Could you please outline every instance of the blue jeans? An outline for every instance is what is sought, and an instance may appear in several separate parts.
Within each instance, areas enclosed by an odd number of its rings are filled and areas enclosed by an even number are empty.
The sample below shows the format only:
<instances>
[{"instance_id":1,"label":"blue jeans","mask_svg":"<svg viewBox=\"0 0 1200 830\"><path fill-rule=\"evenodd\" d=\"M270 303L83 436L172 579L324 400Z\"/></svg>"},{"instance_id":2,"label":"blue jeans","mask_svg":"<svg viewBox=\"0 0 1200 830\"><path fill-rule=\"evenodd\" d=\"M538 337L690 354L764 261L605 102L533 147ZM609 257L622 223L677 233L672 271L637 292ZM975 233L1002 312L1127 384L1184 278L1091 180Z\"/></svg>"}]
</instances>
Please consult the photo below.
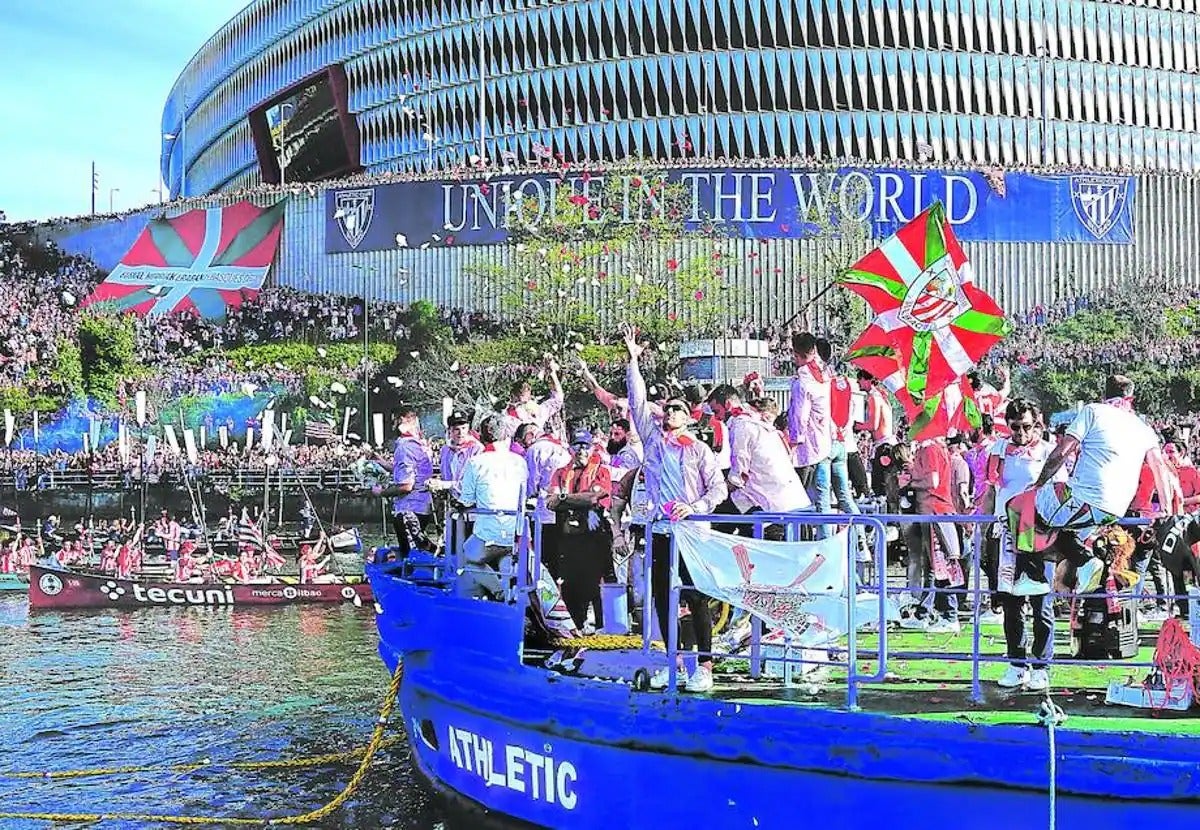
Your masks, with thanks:
<instances>
[{"instance_id":1,"label":"blue jeans","mask_svg":"<svg viewBox=\"0 0 1200 830\"><path fill-rule=\"evenodd\" d=\"M832 489L831 482L831 466L829 457L818 462L798 469L799 476L806 489L813 504L812 512L820 513L832 513L831 504ZM830 525L821 525L816 528L817 538L824 538L831 535Z\"/></svg>"},{"instance_id":2,"label":"blue jeans","mask_svg":"<svg viewBox=\"0 0 1200 830\"><path fill-rule=\"evenodd\" d=\"M847 460L847 455L844 443L835 441L829 458L832 500L841 513L861 515L861 511L853 495ZM866 541L864 528L856 525L851 532L851 548L858 564L856 569L861 582L863 578L864 560L866 553Z\"/></svg>"}]
</instances>

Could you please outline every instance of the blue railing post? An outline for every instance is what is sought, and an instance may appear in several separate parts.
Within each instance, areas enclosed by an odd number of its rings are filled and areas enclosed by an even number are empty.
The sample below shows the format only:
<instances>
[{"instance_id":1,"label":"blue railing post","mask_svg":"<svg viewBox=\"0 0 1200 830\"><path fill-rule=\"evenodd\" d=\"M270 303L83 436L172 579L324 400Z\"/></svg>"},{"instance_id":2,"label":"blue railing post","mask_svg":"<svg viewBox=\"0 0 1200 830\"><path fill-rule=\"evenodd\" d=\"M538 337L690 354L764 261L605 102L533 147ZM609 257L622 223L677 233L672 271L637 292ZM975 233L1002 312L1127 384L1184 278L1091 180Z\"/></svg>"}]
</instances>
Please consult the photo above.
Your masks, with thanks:
<instances>
[{"instance_id":1,"label":"blue railing post","mask_svg":"<svg viewBox=\"0 0 1200 830\"><path fill-rule=\"evenodd\" d=\"M679 632L678 617L678 610L680 590L676 583L678 579L678 550L674 533L670 538L668 609L667 620L668 631L663 633L666 643L668 666L668 689L671 694L676 694L678 637Z\"/></svg>"},{"instance_id":2,"label":"blue railing post","mask_svg":"<svg viewBox=\"0 0 1200 830\"><path fill-rule=\"evenodd\" d=\"M749 674L752 679L759 679L762 672L763 664L761 651L762 625L761 618L751 614L750 666ZM761 539L763 532L763 524L757 521L754 526L755 537ZM789 522L785 527L785 535L790 536L792 526Z\"/></svg>"},{"instance_id":3,"label":"blue railing post","mask_svg":"<svg viewBox=\"0 0 1200 830\"><path fill-rule=\"evenodd\" d=\"M980 622L982 598L981 582L983 547L983 538L981 525L977 523L974 527L972 542L974 546L974 561L972 567L974 583L973 592L972 679L971 701L977 704L984 702L981 686L980 668L980 651L981 641Z\"/></svg>"},{"instance_id":4,"label":"blue railing post","mask_svg":"<svg viewBox=\"0 0 1200 830\"><path fill-rule=\"evenodd\" d=\"M643 610L642 614L643 640L643 654L650 655L655 615L655 608L653 594L653 540L652 525L649 521L645 527L643 574Z\"/></svg>"},{"instance_id":5,"label":"blue railing post","mask_svg":"<svg viewBox=\"0 0 1200 830\"><path fill-rule=\"evenodd\" d=\"M856 556L853 543L854 536L855 516L850 514L847 526L845 563L847 576L846 586L848 639L847 662L847 708L852 711L857 710L857 685L858 681L857 646L857 579ZM880 629L886 627L886 622L881 620Z\"/></svg>"}]
</instances>

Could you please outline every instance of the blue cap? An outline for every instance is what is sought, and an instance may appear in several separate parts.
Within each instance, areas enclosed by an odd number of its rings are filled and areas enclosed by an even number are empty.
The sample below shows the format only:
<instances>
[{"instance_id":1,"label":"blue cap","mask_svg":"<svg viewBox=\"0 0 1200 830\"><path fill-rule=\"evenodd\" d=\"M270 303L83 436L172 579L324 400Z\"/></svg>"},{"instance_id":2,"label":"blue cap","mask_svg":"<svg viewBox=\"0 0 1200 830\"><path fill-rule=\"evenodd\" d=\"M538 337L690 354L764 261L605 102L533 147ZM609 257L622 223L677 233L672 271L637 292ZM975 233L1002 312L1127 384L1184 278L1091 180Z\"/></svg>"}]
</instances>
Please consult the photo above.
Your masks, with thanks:
<instances>
[{"instance_id":1,"label":"blue cap","mask_svg":"<svg viewBox=\"0 0 1200 830\"><path fill-rule=\"evenodd\" d=\"M592 432L586 429L578 429L572 433L570 444L572 448L577 447L581 445L592 446L594 439Z\"/></svg>"}]
</instances>

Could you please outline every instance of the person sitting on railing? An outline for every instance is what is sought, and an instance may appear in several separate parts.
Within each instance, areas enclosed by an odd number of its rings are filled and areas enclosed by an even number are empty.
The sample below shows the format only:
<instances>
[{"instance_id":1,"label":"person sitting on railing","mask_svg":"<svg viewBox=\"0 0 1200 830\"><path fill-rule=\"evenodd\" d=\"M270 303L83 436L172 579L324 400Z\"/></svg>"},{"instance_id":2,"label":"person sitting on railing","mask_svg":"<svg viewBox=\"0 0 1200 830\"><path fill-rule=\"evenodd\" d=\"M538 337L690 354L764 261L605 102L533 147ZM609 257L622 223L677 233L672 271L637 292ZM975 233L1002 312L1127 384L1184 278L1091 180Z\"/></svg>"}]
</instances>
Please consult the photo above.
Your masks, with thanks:
<instances>
[{"instance_id":1,"label":"person sitting on railing","mask_svg":"<svg viewBox=\"0 0 1200 830\"><path fill-rule=\"evenodd\" d=\"M720 385L713 390L709 399L714 409L725 419L730 437L731 451L731 467L727 480L731 498L725 504L738 514L799 512L811 508L812 503L792 464L784 436L754 410L745 409L736 389L730 385ZM783 527L774 525L764 528L764 537L772 539L784 539ZM753 536L753 526L733 524L730 531L747 536Z\"/></svg>"},{"instance_id":2,"label":"person sitting on railing","mask_svg":"<svg viewBox=\"0 0 1200 830\"><path fill-rule=\"evenodd\" d=\"M468 462L464 471L459 501L465 510L474 508L493 511L516 511L520 508L528 474L525 460L511 450L506 420L502 415L491 415L479 426L484 448ZM464 543L463 555L474 581L474 596L500 598L504 587L493 569L506 556L512 552L517 520L515 515L480 514L476 516L471 534Z\"/></svg>"},{"instance_id":3,"label":"person sitting on railing","mask_svg":"<svg viewBox=\"0 0 1200 830\"><path fill-rule=\"evenodd\" d=\"M1007 652L1010 664L998 685L1007 688L1023 687L1032 691L1044 691L1048 686L1047 662L1053 657L1054 603L1045 593L1014 592L1014 585L1033 581L1047 586L1053 581L1054 559L1022 557L1019 570L1006 539L1007 531L1002 521L984 527L986 565L996 573L990 580L999 588L997 595L1001 603ZM1029 399L1018 398L1009 401L1004 415L1010 437L997 439L991 446L985 471L986 487L979 504L980 514L999 517L997 512L1015 495L1027 489L1038 477L1054 448L1042 435L1042 415L1037 405ZM1027 597L1031 607L1033 623L1033 652L1035 659L1032 670L1026 660L1024 607Z\"/></svg>"},{"instance_id":4,"label":"person sitting on railing","mask_svg":"<svg viewBox=\"0 0 1200 830\"><path fill-rule=\"evenodd\" d=\"M606 512L610 505L612 493L611 477L599 453L594 450L592 433L584 429L573 432L570 448L573 454L571 461L554 472L548 486L547 508L556 514L560 551L561 596L575 624L582 632L585 628L588 606L593 608L596 628L603 628L604 622L600 593L601 580L612 567L613 538Z\"/></svg>"},{"instance_id":5,"label":"person sitting on railing","mask_svg":"<svg viewBox=\"0 0 1200 830\"><path fill-rule=\"evenodd\" d=\"M1073 568L1075 593L1089 593L1098 587L1104 574L1104 562L1090 552L1090 543L1098 529L1124 516L1135 496L1143 462L1149 466L1156 483L1161 513L1175 514L1181 511L1179 481L1161 452L1157 434L1132 411L1133 383L1123 375L1111 375L1106 380L1104 401L1084 406L1060 439L1031 489L1017 495L1007 503L1008 522L1018 556L1034 556L1054 544L1062 556L1055 580L1067 586ZM1066 460L1077 453L1075 467L1065 484L1054 479ZM1030 589L1045 593L1049 588L1034 584Z\"/></svg>"},{"instance_id":6,"label":"person sitting on railing","mask_svg":"<svg viewBox=\"0 0 1200 830\"><path fill-rule=\"evenodd\" d=\"M675 609L669 607L671 586L671 523L685 519L694 513L710 513L725 500L728 490L715 456L709 447L689 432L690 406L680 397L667 398L663 406L662 425L655 422L647 400L647 389L638 362L645 347L638 342L636 329L624 324L622 331L629 356L627 380L631 414L644 446L646 495L655 516L652 527L652 602L665 640ZM681 596L691 613L700 658L696 673L686 680L685 688L692 692L709 692L712 687L712 625L707 598L688 588L693 582L681 558L679 576L685 588ZM652 688L663 689L668 684L669 674L666 668L656 671L650 682Z\"/></svg>"}]
</instances>

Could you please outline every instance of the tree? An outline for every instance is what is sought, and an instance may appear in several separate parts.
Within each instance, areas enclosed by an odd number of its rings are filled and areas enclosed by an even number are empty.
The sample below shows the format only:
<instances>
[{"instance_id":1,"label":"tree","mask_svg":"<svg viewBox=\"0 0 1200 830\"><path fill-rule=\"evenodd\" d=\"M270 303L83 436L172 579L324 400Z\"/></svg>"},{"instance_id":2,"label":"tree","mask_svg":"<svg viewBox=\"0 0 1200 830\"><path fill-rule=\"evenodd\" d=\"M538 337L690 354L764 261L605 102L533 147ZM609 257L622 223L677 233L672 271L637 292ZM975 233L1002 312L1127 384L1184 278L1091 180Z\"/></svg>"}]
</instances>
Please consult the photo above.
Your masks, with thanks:
<instances>
[{"instance_id":1,"label":"tree","mask_svg":"<svg viewBox=\"0 0 1200 830\"><path fill-rule=\"evenodd\" d=\"M634 324L664 351L691 332L713 329L731 304L730 258L721 229L710 223L688 227L685 187L667 181L666 172L643 173L631 168L610 171L602 178L584 172L568 182L563 176L547 211L532 199L514 202L509 220L512 243L499 257L475 262L467 270L477 280L480 305L497 309L534 351L558 354L603 340L602 326L618 317Z\"/></svg>"},{"instance_id":2,"label":"tree","mask_svg":"<svg viewBox=\"0 0 1200 830\"><path fill-rule=\"evenodd\" d=\"M136 374L138 367L136 355L136 337L133 317L96 304L81 312L79 328L79 357L84 395L108 405L115 404L117 384L121 378Z\"/></svg>"}]
</instances>

